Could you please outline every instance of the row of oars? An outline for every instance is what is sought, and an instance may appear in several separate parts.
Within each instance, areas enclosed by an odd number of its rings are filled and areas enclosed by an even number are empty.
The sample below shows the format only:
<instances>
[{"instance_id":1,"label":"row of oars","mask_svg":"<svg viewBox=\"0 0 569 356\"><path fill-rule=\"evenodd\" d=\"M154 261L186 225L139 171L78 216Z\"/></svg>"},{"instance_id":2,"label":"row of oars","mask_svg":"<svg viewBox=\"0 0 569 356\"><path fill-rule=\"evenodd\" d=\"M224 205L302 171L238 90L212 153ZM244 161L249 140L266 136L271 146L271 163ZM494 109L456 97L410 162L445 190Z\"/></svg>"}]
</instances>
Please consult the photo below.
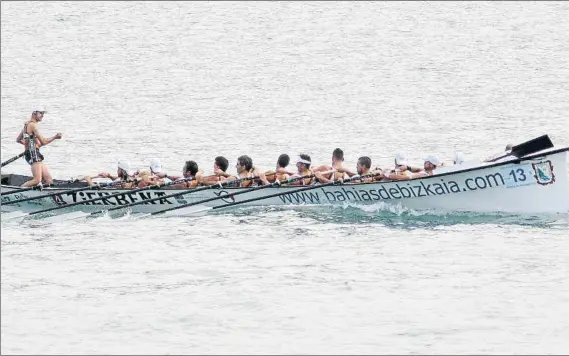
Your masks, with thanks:
<instances>
[{"instance_id":1,"label":"row of oars","mask_svg":"<svg viewBox=\"0 0 569 356\"><path fill-rule=\"evenodd\" d=\"M201 200L167 208L138 216L138 218L175 212L173 215L190 215L207 211L229 207L247 203L300 192L328 186L341 184L376 176L381 173L374 173L360 176L357 175L346 179L339 179L328 183L312 185L297 189L293 189L271 194L207 208L203 204L265 189L295 182L303 179L314 178L313 174L305 175L288 179L283 181L276 181L267 185L258 186ZM175 197L179 197L210 189L217 189L242 182L260 178L255 176L198 188L138 201L128 204L88 213L78 211L51 217L52 221L61 221L99 215L122 209L126 209L139 205ZM146 190L157 189L171 185L193 180L193 178L186 178L166 183L153 185L94 198L27 213L19 211L1 215L3 220L7 220L26 217L45 213L115 197L119 197ZM25 198L5 203L9 204L60 195L119 184L119 182L104 185L85 187L47 194L35 197Z\"/></svg>"}]
</instances>

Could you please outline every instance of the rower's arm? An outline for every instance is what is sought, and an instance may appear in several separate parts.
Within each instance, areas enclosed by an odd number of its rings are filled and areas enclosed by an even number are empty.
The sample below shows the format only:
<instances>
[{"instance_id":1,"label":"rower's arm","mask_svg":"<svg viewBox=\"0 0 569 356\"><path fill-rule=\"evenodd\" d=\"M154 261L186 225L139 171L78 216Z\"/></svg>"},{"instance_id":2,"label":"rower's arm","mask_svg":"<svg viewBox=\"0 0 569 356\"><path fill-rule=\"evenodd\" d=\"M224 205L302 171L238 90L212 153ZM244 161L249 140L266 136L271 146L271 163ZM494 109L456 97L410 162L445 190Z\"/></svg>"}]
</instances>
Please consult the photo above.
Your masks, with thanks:
<instances>
[{"instance_id":1,"label":"rower's arm","mask_svg":"<svg viewBox=\"0 0 569 356\"><path fill-rule=\"evenodd\" d=\"M328 183L332 182L332 180L327 178L319 171L315 171L314 173L315 177L318 181L320 183Z\"/></svg>"},{"instance_id":2,"label":"rower's arm","mask_svg":"<svg viewBox=\"0 0 569 356\"><path fill-rule=\"evenodd\" d=\"M407 175L401 174L397 174L393 173L385 177L389 180L393 180L397 181L402 180L408 180L412 178Z\"/></svg>"},{"instance_id":3,"label":"rower's arm","mask_svg":"<svg viewBox=\"0 0 569 356\"><path fill-rule=\"evenodd\" d=\"M341 169L338 169L338 172L344 173L348 175L348 177L351 177L357 174L353 172L348 169L342 167Z\"/></svg>"},{"instance_id":4,"label":"rower's arm","mask_svg":"<svg viewBox=\"0 0 569 356\"><path fill-rule=\"evenodd\" d=\"M313 172L319 172L328 171L332 169L333 168L325 165L322 165L312 169Z\"/></svg>"},{"instance_id":5,"label":"rower's arm","mask_svg":"<svg viewBox=\"0 0 569 356\"><path fill-rule=\"evenodd\" d=\"M292 172L285 169L286 168L279 167L276 171L276 173L283 174L292 175L296 172Z\"/></svg>"},{"instance_id":6,"label":"rower's arm","mask_svg":"<svg viewBox=\"0 0 569 356\"><path fill-rule=\"evenodd\" d=\"M264 172L260 171L257 167L256 169L255 167L254 174L258 176L259 178L263 183L263 185L268 185L270 184L267 179Z\"/></svg>"},{"instance_id":7,"label":"rower's arm","mask_svg":"<svg viewBox=\"0 0 569 356\"><path fill-rule=\"evenodd\" d=\"M103 172L98 175L98 176L102 178L108 178L114 181L114 180L118 179L118 176L114 176L109 173Z\"/></svg>"},{"instance_id":8,"label":"rower's arm","mask_svg":"<svg viewBox=\"0 0 569 356\"><path fill-rule=\"evenodd\" d=\"M412 173L418 173L423 171L423 168L407 166L407 169Z\"/></svg>"}]
</instances>

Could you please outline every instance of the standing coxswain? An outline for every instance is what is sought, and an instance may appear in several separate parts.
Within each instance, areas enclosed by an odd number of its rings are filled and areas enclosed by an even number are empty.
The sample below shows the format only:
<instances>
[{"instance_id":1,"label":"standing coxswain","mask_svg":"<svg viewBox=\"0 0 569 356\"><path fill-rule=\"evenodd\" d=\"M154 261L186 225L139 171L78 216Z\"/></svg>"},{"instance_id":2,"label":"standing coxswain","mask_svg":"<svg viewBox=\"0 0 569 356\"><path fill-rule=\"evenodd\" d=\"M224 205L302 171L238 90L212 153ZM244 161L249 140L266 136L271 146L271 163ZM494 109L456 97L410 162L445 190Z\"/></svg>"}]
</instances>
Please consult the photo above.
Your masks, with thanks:
<instances>
[{"instance_id":1,"label":"standing coxswain","mask_svg":"<svg viewBox=\"0 0 569 356\"><path fill-rule=\"evenodd\" d=\"M44 182L48 184L54 183L47 166L43 163L44 157L40 152L39 148L52 142L57 139L61 139L62 134L58 133L54 136L50 138L46 138L41 135L38 128L38 123L43 120L44 114L48 112L44 110L37 110L33 111L30 119L25 124L23 129L18 136L16 140L19 143L25 146L25 157L26 161L31 167L33 178L22 185L22 187L28 187L38 185Z\"/></svg>"}]
</instances>

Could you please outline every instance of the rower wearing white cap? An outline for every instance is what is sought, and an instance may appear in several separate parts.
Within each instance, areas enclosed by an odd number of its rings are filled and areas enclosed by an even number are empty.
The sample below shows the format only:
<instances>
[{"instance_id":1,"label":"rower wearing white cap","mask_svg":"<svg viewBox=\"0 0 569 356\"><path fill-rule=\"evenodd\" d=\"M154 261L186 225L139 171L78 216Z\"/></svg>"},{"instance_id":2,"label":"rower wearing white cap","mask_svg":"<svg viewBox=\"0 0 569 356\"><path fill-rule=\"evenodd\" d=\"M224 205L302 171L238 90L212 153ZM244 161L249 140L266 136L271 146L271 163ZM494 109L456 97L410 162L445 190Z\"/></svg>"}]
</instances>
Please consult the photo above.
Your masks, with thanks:
<instances>
[{"instance_id":1,"label":"rower wearing white cap","mask_svg":"<svg viewBox=\"0 0 569 356\"><path fill-rule=\"evenodd\" d=\"M440 159L436 156L434 155L430 155L424 158L424 171L418 173L414 173L411 178L416 178L428 176L432 176L434 173L434 171L441 163Z\"/></svg>"},{"instance_id":2,"label":"rower wearing white cap","mask_svg":"<svg viewBox=\"0 0 569 356\"><path fill-rule=\"evenodd\" d=\"M135 176L137 175L138 171L134 170L129 162L125 160L119 160L117 166L117 175L115 176L109 173L105 172L100 173L97 177L104 178L108 178L116 182L121 181L126 182L121 186L124 188L131 188L135 185L134 180ZM90 179L86 181L92 186Z\"/></svg>"},{"instance_id":3,"label":"rower wearing white cap","mask_svg":"<svg viewBox=\"0 0 569 356\"><path fill-rule=\"evenodd\" d=\"M313 174L313 172L310 168L311 164L311 157L305 154L300 154L296 164L298 172L293 175L290 178L298 177ZM314 182L314 177L310 177L312 178L307 178L297 181L290 183L290 185L308 185Z\"/></svg>"},{"instance_id":4,"label":"rower wearing white cap","mask_svg":"<svg viewBox=\"0 0 569 356\"><path fill-rule=\"evenodd\" d=\"M33 178L22 185L24 187L34 186L40 184L44 181L48 184L52 184L53 180L47 167L43 162L44 158L42 154L40 153L39 148L52 142L57 139L61 139L62 135L58 133L54 136L50 138L44 138L40 133L37 124L43 120L44 114L48 112L37 107L32 113L31 117L25 124L23 129L15 141L25 146L25 158L27 162L31 167Z\"/></svg>"},{"instance_id":5,"label":"rower wearing white cap","mask_svg":"<svg viewBox=\"0 0 569 356\"><path fill-rule=\"evenodd\" d=\"M405 175L411 177L411 173L417 173L422 171L422 169L417 167L413 167L409 166L406 157L403 153L399 152L398 151L395 155L395 168L391 172L395 174L400 174Z\"/></svg>"},{"instance_id":6,"label":"rower wearing white cap","mask_svg":"<svg viewBox=\"0 0 569 356\"><path fill-rule=\"evenodd\" d=\"M171 182L171 181L164 172L162 168L160 160L157 158L152 158L149 163L150 175L155 177L153 180L155 185L156 184L160 184L167 183Z\"/></svg>"},{"instance_id":7,"label":"rower wearing white cap","mask_svg":"<svg viewBox=\"0 0 569 356\"><path fill-rule=\"evenodd\" d=\"M405 180L423 177L430 176L434 174L434 170L441 164L439 158L433 155L430 155L424 158L424 170L420 172L416 173L408 174L397 173L391 174L387 177L391 180Z\"/></svg>"}]
</instances>

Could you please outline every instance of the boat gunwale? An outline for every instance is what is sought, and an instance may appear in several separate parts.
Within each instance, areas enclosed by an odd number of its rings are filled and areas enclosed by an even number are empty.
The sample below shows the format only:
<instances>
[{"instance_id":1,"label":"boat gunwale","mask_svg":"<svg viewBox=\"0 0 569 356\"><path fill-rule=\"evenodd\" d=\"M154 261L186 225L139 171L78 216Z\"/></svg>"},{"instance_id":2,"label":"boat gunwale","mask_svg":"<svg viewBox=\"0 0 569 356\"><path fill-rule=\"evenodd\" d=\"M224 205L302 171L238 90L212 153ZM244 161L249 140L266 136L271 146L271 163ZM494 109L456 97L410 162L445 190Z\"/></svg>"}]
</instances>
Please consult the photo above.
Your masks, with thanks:
<instances>
[{"instance_id":1,"label":"boat gunwale","mask_svg":"<svg viewBox=\"0 0 569 356\"><path fill-rule=\"evenodd\" d=\"M545 152L539 152L523 157L501 162L485 165L481 165L464 169L451 171L433 175L415 178L411 181L418 181L428 179L435 177L441 177L491 168L509 164L519 164L523 161L531 160L536 158L543 157L569 151L569 147L565 147ZM158 191L193 191L198 188L173 188L162 187L158 188L154 188L141 190L139 191ZM397 180L393 180L391 181L380 181L356 183L345 183L351 186L358 186L374 184L387 184L401 181ZM95 189L92 190L115 191L127 191L140 189L142 188L113 188ZM50 187L40 191L55 192L60 191L65 192L76 188L63 188ZM211 188L209 189L228 190L247 189L253 187L220 187L216 188ZM277 187L270 187L273 188L297 189L307 186L293 185L285 185ZM22 187L2 184L0 186L4 188L17 189ZM214 187L217 185L212 185L210 187ZM201 186L200 188L207 187L205 186Z\"/></svg>"}]
</instances>

